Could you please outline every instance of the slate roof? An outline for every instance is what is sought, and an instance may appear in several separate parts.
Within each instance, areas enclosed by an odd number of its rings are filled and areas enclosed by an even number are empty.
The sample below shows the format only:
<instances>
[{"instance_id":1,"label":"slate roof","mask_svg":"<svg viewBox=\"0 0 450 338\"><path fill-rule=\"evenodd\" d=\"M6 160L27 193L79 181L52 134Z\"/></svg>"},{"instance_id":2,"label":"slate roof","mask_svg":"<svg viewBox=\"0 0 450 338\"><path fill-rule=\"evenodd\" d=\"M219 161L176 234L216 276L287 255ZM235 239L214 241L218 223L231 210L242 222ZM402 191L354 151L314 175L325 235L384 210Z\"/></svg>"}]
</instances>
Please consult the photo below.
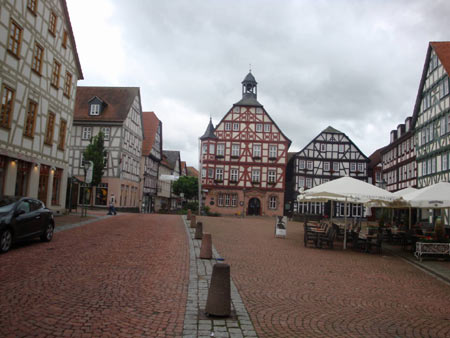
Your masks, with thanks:
<instances>
[{"instance_id":1,"label":"slate roof","mask_svg":"<svg viewBox=\"0 0 450 338\"><path fill-rule=\"evenodd\" d=\"M148 156L152 149L160 121L154 112L142 112L143 122L143 132L144 136L142 146L142 153L144 156Z\"/></svg>"},{"instance_id":2,"label":"slate roof","mask_svg":"<svg viewBox=\"0 0 450 338\"><path fill-rule=\"evenodd\" d=\"M326 132L327 133L336 133L343 134L342 132L330 126L327 127L327 128L322 131L322 133Z\"/></svg>"},{"instance_id":3,"label":"slate roof","mask_svg":"<svg viewBox=\"0 0 450 338\"><path fill-rule=\"evenodd\" d=\"M250 106L263 107L262 104L259 103L253 94L249 93L244 93L243 98L238 102L233 105L234 106Z\"/></svg>"},{"instance_id":4,"label":"slate roof","mask_svg":"<svg viewBox=\"0 0 450 338\"><path fill-rule=\"evenodd\" d=\"M250 71L246 76L242 82L242 84L250 82L251 83L257 84L256 80L252 73Z\"/></svg>"},{"instance_id":5,"label":"slate roof","mask_svg":"<svg viewBox=\"0 0 450 338\"><path fill-rule=\"evenodd\" d=\"M140 94L139 87L89 87L79 86L77 89L74 111L74 122L80 122L84 121L89 122L99 121L108 122L123 122L126 118L137 95L140 99ZM95 96L96 96L105 102L106 106L100 115L94 116L89 115L89 101Z\"/></svg>"},{"instance_id":6,"label":"slate roof","mask_svg":"<svg viewBox=\"0 0 450 338\"><path fill-rule=\"evenodd\" d=\"M78 79L80 80L84 79L78 54L74 36L70 18L67 6L66 0L60 0L61 5L67 24L68 36L70 40L73 51L74 56L74 60L77 68L78 74Z\"/></svg>"},{"instance_id":7,"label":"slate roof","mask_svg":"<svg viewBox=\"0 0 450 338\"><path fill-rule=\"evenodd\" d=\"M208 139L217 139L217 137L214 133L215 128L214 127L212 123L212 118L210 118L210 121L204 134L200 138L200 140Z\"/></svg>"},{"instance_id":8,"label":"slate roof","mask_svg":"<svg viewBox=\"0 0 450 338\"><path fill-rule=\"evenodd\" d=\"M163 153L166 158L167 164L168 162L168 167L173 170L176 170L175 166L178 159L181 163L180 156L180 151L164 150L163 149ZM179 170L181 169L179 168L178 168Z\"/></svg>"}]
</instances>

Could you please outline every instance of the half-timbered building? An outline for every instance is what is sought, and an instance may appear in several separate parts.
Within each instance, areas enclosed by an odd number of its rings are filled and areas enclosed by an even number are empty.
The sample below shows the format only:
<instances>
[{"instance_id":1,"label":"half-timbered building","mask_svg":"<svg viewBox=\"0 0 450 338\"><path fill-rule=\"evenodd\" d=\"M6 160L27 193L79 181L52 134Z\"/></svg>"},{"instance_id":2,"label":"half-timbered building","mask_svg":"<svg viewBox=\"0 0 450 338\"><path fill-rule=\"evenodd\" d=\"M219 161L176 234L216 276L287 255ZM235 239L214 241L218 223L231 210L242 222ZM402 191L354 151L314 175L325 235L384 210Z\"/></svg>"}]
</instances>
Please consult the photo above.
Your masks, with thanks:
<instances>
[{"instance_id":1,"label":"half-timbered building","mask_svg":"<svg viewBox=\"0 0 450 338\"><path fill-rule=\"evenodd\" d=\"M80 184L75 184L74 190L79 204L83 204L83 192L85 196L85 204L106 208L111 195L115 194L116 208L123 210L137 211L141 202L140 186L141 174L141 160L143 136L140 91L138 87L78 87L75 105L70 158L73 175L84 183L83 153L91 141L92 137L96 136L100 131L104 133L104 145L108 155L105 159L104 173L101 184L92 191L88 185Z\"/></svg>"},{"instance_id":2,"label":"half-timbered building","mask_svg":"<svg viewBox=\"0 0 450 338\"><path fill-rule=\"evenodd\" d=\"M381 151L383 179L386 184L386 190L393 192L409 187L416 187L417 183L417 175L415 149L414 132L411 125L412 118L408 117L403 124L398 125L396 130L392 130L390 134L390 143L385 147Z\"/></svg>"},{"instance_id":3,"label":"half-timbered building","mask_svg":"<svg viewBox=\"0 0 450 338\"><path fill-rule=\"evenodd\" d=\"M294 213L305 214L325 214L325 203L297 203L296 198L300 188L308 189L321 184L340 177L348 176L368 182L368 166L369 160L350 139L347 135L329 126L324 130L304 148L291 158L289 165L289 178L288 176L290 193L288 193L294 200L289 201ZM362 212L362 205L349 205L347 212L348 216L361 216ZM344 204L336 203L336 209L332 215L339 216L344 215Z\"/></svg>"},{"instance_id":4,"label":"half-timbered building","mask_svg":"<svg viewBox=\"0 0 450 338\"><path fill-rule=\"evenodd\" d=\"M413 114L412 123L414 130L416 149L417 173L417 184L419 188L430 185L440 181L450 181L450 104L449 85L450 63L450 42L430 42L428 46L425 62L419 87Z\"/></svg>"},{"instance_id":5,"label":"half-timbered building","mask_svg":"<svg viewBox=\"0 0 450 338\"><path fill-rule=\"evenodd\" d=\"M45 205L58 213L65 209L66 190L69 167L69 143L73 118L73 110L77 80L83 78L67 7L65 0L50 0L46 1L1 1L0 10L0 92L1 101L0 122L0 195L14 195L36 197L43 201Z\"/></svg>"},{"instance_id":6,"label":"half-timbered building","mask_svg":"<svg viewBox=\"0 0 450 338\"><path fill-rule=\"evenodd\" d=\"M141 211L147 213L154 212L157 193L158 183L159 166L162 159L162 123L157 117L154 112L143 112L143 126L144 138L142 144L142 152L141 171L143 176L141 181L142 187L142 200Z\"/></svg>"},{"instance_id":7,"label":"half-timbered building","mask_svg":"<svg viewBox=\"0 0 450 338\"><path fill-rule=\"evenodd\" d=\"M283 133L261 104L257 100L257 83L253 75L249 73L242 82L242 99L233 105L214 129L211 119L204 135L200 137L201 143L201 182L205 202L212 212L217 212L221 214L272 215L283 215L285 180L285 172L287 161L287 152L291 142Z\"/></svg>"}]
</instances>

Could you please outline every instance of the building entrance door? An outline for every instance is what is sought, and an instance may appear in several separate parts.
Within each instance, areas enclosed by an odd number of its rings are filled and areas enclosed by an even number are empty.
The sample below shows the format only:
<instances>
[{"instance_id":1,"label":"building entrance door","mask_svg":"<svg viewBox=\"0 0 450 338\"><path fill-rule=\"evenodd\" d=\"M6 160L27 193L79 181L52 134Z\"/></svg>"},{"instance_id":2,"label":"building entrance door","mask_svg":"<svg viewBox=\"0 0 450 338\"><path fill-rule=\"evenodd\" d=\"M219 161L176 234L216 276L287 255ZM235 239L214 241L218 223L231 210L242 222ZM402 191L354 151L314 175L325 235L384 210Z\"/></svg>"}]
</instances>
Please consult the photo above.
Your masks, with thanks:
<instances>
[{"instance_id":1,"label":"building entrance door","mask_svg":"<svg viewBox=\"0 0 450 338\"><path fill-rule=\"evenodd\" d=\"M257 198L252 198L249 200L248 207L248 215L260 215L260 200Z\"/></svg>"}]
</instances>

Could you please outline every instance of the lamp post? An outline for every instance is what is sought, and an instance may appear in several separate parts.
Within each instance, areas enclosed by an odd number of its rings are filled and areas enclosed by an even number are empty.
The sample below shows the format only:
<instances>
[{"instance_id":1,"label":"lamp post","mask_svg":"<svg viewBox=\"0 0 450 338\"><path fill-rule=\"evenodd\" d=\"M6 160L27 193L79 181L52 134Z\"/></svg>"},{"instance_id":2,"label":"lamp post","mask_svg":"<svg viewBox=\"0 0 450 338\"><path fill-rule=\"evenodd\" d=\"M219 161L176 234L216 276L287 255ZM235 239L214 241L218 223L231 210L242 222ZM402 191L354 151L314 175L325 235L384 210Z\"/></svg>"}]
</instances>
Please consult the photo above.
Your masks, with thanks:
<instances>
[{"instance_id":1,"label":"lamp post","mask_svg":"<svg viewBox=\"0 0 450 338\"><path fill-rule=\"evenodd\" d=\"M85 185L83 191L83 200L82 215L80 216L87 216L86 196L86 189L88 183L89 185L92 181L93 167L93 161L84 161L83 164L84 169L85 173Z\"/></svg>"}]
</instances>

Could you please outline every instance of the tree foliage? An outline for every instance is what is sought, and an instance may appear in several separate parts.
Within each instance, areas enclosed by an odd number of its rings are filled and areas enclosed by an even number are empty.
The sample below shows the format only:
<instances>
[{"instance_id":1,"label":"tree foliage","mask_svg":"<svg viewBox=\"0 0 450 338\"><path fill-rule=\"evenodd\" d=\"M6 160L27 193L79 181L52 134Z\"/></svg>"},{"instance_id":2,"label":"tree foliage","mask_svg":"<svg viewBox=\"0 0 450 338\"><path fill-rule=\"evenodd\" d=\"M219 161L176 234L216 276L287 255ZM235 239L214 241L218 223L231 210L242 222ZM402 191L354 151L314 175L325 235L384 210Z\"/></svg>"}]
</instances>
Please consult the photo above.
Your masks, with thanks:
<instances>
[{"instance_id":1,"label":"tree foliage","mask_svg":"<svg viewBox=\"0 0 450 338\"><path fill-rule=\"evenodd\" d=\"M198 194L198 180L196 177L188 176L181 176L178 180L173 183L173 190L175 194L179 195L180 193L184 193L184 197L189 200L192 199L196 199Z\"/></svg>"},{"instance_id":2,"label":"tree foliage","mask_svg":"<svg viewBox=\"0 0 450 338\"><path fill-rule=\"evenodd\" d=\"M90 143L86 149L83 155L85 161L92 161L94 165L93 166L93 174L91 186L97 186L101 181L104 173L104 169L105 161L107 154L107 152L104 147L104 135L101 131L100 133L92 138Z\"/></svg>"}]
</instances>

